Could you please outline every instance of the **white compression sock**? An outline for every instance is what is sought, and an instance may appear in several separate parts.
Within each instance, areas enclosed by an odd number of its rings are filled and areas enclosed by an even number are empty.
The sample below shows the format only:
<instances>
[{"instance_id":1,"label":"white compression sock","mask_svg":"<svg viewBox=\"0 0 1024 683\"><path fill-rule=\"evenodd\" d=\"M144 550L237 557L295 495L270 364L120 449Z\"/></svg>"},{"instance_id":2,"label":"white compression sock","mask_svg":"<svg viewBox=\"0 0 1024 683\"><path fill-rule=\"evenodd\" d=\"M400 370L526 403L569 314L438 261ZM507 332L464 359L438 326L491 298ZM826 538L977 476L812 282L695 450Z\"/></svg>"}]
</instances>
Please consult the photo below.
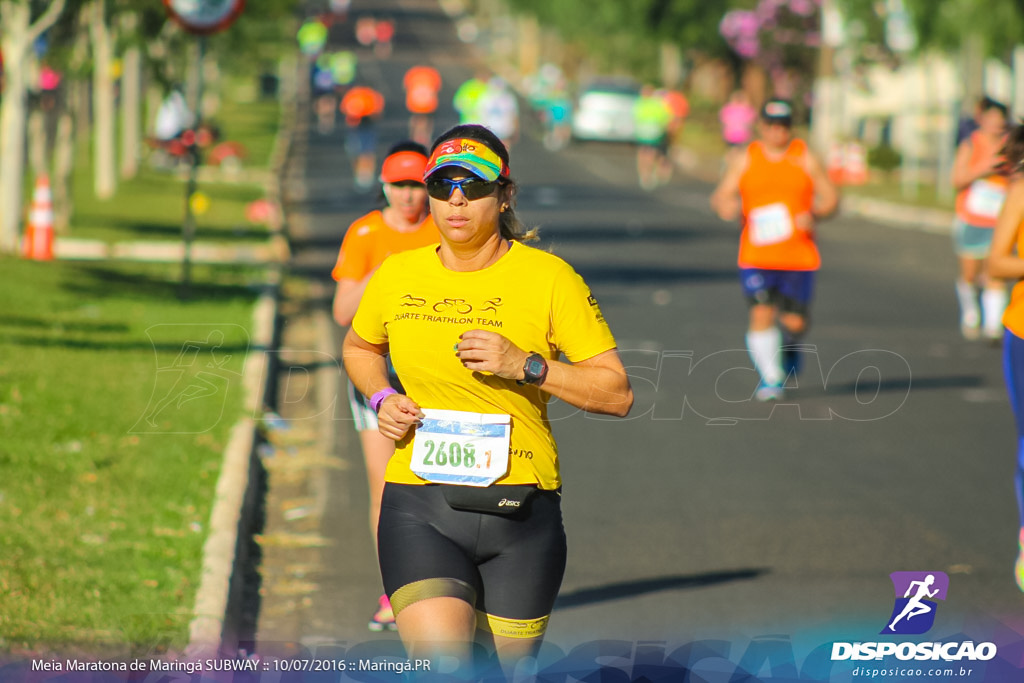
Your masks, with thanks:
<instances>
[{"instance_id":1,"label":"white compression sock","mask_svg":"<svg viewBox=\"0 0 1024 683\"><path fill-rule=\"evenodd\" d=\"M961 312L961 324L968 327L977 327L980 322L981 312L979 309L977 292L973 284L960 280L956 280L956 290Z\"/></svg>"},{"instance_id":2,"label":"white compression sock","mask_svg":"<svg viewBox=\"0 0 1024 683\"><path fill-rule=\"evenodd\" d=\"M986 335L990 337L1002 336L1002 317L1007 305L1008 296L1006 291L1002 288L996 289L984 289L981 296L981 303L983 312L984 328Z\"/></svg>"},{"instance_id":3,"label":"white compression sock","mask_svg":"<svg viewBox=\"0 0 1024 683\"><path fill-rule=\"evenodd\" d=\"M747 347L756 368L765 384L776 386L780 385L784 380L781 364L781 333L778 328L774 326L768 329L759 331L748 331L746 338Z\"/></svg>"}]
</instances>

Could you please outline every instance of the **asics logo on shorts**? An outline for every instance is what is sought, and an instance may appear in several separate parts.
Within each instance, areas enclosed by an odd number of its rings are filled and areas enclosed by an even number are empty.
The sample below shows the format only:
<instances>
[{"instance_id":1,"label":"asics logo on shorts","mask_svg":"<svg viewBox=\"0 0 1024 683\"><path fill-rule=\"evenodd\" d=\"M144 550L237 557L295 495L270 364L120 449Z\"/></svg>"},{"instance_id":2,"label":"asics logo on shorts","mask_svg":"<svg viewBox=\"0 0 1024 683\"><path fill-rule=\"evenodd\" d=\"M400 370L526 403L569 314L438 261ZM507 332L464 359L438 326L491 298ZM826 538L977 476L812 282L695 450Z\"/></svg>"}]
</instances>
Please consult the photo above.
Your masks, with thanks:
<instances>
[{"instance_id":1,"label":"asics logo on shorts","mask_svg":"<svg viewBox=\"0 0 1024 683\"><path fill-rule=\"evenodd\" d=\"M498 502L498 507L520 507L520 501L510 500L503 498Z\"/></svg>"}]
</instances>

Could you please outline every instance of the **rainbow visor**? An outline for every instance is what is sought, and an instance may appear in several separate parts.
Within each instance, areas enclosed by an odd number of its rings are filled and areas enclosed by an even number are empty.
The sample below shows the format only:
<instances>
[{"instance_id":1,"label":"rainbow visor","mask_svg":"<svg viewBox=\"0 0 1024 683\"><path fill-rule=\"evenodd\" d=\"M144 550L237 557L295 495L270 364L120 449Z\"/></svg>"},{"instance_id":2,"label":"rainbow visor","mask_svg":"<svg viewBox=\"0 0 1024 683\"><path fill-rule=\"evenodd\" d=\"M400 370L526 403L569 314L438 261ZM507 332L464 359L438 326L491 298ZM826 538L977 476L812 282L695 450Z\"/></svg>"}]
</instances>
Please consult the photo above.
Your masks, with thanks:
<instances>
[{"instance_id":1,"label":"rainbow visor","mask_svg":"<svg viewBox=\"0 0 1024 683\"><path fill-rule=\"evenodd\" d=\"M446 141L439 145L430 158L424 172L424 180L439 169L452 166L461 168L484 180L490 182L509 175L509 168L494 151L478 140L460 138Z\"/></svg>"}]
</instances>

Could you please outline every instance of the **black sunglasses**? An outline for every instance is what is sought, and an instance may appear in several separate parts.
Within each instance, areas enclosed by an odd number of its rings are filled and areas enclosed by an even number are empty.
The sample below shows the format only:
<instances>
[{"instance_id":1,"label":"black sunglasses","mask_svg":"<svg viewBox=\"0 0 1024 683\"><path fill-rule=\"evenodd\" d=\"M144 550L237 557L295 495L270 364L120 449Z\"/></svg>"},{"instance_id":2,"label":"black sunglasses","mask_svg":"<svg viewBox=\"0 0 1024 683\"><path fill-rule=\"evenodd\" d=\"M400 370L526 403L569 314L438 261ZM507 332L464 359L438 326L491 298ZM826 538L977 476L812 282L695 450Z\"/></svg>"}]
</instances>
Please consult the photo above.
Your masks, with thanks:
<instances>
[{"instance_id":1,"label":"black sunglasses","mask_svg":"<svg viewBox=\"0 0 1024 683\"><path fill-rule=\"evenodd\" d=\"M454 180L446 178L428 178L426 182L427 193L430 197L441 200L449 200L457 187L461 191L467 200L476 200L491 195L499 184L499 181L487 181L474 177L469 177L459 180Z\"/></svg>"}]
</instances>

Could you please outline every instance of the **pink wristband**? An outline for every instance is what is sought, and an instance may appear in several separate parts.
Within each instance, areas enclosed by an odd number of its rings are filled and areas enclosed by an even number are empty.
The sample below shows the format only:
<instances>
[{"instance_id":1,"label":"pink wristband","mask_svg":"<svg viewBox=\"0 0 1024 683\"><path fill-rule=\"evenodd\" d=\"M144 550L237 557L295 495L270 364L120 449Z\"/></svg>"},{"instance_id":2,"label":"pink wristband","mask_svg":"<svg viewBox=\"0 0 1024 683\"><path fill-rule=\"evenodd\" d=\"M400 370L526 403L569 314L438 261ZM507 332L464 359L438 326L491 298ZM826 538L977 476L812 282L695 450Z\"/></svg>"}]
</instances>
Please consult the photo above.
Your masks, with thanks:
<instances>
[{"instance_id":1,"label":"pink wristband","mask_svg":"<svg viewBox=\"0 0 1024 683\"><path fill-rule=\"evenodd\" d=\"M370 399L370 406L375 413L378 413L381 405L387 396L398 393L393 387L388 387L375 393Z\"/></svg>"}]
</instances>

